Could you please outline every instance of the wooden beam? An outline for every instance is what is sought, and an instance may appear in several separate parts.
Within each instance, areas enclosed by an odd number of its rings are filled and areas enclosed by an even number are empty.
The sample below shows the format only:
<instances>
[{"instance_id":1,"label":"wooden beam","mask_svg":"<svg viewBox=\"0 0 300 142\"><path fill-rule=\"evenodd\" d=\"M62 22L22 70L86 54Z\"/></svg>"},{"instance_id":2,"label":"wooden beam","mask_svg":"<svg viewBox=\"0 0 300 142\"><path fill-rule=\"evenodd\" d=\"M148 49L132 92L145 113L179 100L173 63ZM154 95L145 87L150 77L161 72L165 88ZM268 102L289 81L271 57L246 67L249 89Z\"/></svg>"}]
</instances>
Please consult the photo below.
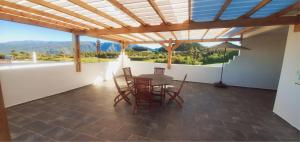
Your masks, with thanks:
<instances>
[{"instance_id":1,"label":"wooden beam","mask_svg":"<svg viewBox=\"0 0 300 142\"><path fill-rule=\"evenodd\" d=\"M121 4L116 0L106 0L123 12L127 14L127 15L135 20L141 24L141 25L146 26L147 24L141 19L137 16L124 6Z\"/></svg>"},{"instance_id":2,"label":"wooden beam","mask_svg":"<svg viewBox=\"0 0 300 142\"><path fill-rule=\"evenodd\" d=\"M80 50L80 40L79 35L73 33L72 36L73 47L74 53L74 60L76 71L77 72L81 72L81 65Z\"/></svg>"},{"instance_id":3,"label":"wooden beam","mask_svg":"<svg viewBox=\"0 0 300 142\"><path fill-rule=\"evenodd\" d=\"M1 13L5 13L13 15L16 15L21 17L25 17L29 19L32 19L43 22L50 24L57 25L58 27L74 29L75 31L77 28L78 32L80 30L82 30L82 28L78 29L79 27L74 26L69 24L67 24L63 22L58 21L50 19L40 16L27 13L14 10L8 8L0 7L0 11Z\"/></svg>"},{"instance_id":4,"label":"wooden beam","mask_svg":"<svg viewBox=\"0 0 300 142\"><path fill-rule=\"evenodd\" d=\"M124 40L136 41L136 39L135 39L129 35L126 36L122 35L110 35L112 36L116 36L123 39Z\"/></svg>"},{"instance_id":5,"label":"wooden beam","mask_svg":"<svg viewBox=\"0 0 300 142\"><path fill-rule=\"evenodd\" d=\"M294 32L300 32L300 24L298 24L294 26Z\"/></svg>"},{"instance_id":6,"label":"wooden beam","mask_svg":"<svg viewBox=\"0 0 300 142\"><path fill-rule=\"evenodd\" d=\"M212 39L201 39L185 40L176 40L175 44L176 42L181 43L187 43L202 42L218 42L233 41L239 41L242 39L238 38L219 38L215 39L216 38ZM157 40L155 41L140 41L142 42L137 41L133 42L128 42L131 44L153 44L157 43L155 44L160 43L158 44L165 43L169 43L169 40Z\"/></svg>"},{"instance_id":7,"label":"wooden beam","mask_svg":"<svg viewBox=\"0 0 300 142\"><path fill-rule=\"evenodd\" d=\"M298 9L300 9L300 2L295 2L297 3L293 4L282 10L267 17L272 18L274 18L282 16L286 14L291 11Z\"/></svg>"},{"instance_id":8,"label":"wooden beam","mask_svg":"<svg viewBox=\"0 0 300 142\"><path fill-rule=\"evenodd\" d=\"M109 30L105 29L97 30L90 30L86 32L95 32L100 35L115 34L139 33L152 32L159 32L176 31L192 29L204 29L221 28L242 27L264 26L281 25L285 25L298 24L299 22L299 17L295 16L283 16L285 17L273 18L263 18L249 19L251 18L244 19L226 20L222 21L200 22L191 22L190 25L186 23L180 24L158 25L142 27L131 27L127 29L121 28L114 28Z\"/></svg>"},{"instance_id":9,"label":"wooden beam","mask_svg":"<svg viewBox=\"0 0 300 142\"><path fill-rule=\"evenodd\" d=\"M254 7L249 11L245 14L239 17L240 18L248 18L249 17L257 11L266 5L270 2L272 1L270 0L262 0L259 4Z\"/></svg>"},{"instance_id":10,"label":"wooden beam","mask_svg":"<svg viewBox=\"0 0 300 142\"><path fill-rule=\"evenodd\" d=\"M127 27L128 25L121 21L107 14L92 6L91 6L88 4L80 0L68 0L74 4L79 6L87 10L96 14L109 20L120 25L124 27Z\"/></svg>"},{"instance_id":11,"label":"wooden beam","mask_svg":"<svg viewBox=\"0 0 300 142\"><path fill-rule=\"evenodd\" d=\"M225 11L232 1L233 0L226 0L217 14L214 19L214 21L220 20L219 19L222 15L224 11Z\"/></svg>"},{"instance_id":12,"label":"wooden beam","mask_svg":"<svg viewBox=\"0 0 300 142\"><path fill-rule=\"evenodd\" d=\"M4 102L2 90L1 85L1 81L0 84L0 141L6 142L10 142L11 140L11 138L9 128L7 117L6 110Z\"/></svg>"},{"instance_id":13,"label":"wooden beam","mask_svg":"<svg viewBox=\"0 0 300 142\"><path fill-rule=\"evenodd\" d=\"M79 22L74 21L63 17L52 14L38 10L24 6L10 2L5 1L1 0L0 3L0 5L8 7L15 9L16 9L28 12L29 13L31 13L43 16L54 19L68 23L73 24L75 26L76 26L83 28L87 28L92 29L94 28L88 25L84 24L83 24Z\"/></svg>"},{"instance_id":14,"label":"wooden beam","mask_svg":"<svg viewBox=\"0 0 300 142\"><path fill-rule=\"evenodd\" d=\"M168 23L162 12L159 10L159 8L154 0L148 0L148 2L154 10L158 16L159 16L163 23L163 24L167 25Z\"/></svg>"},{"instance_id":15,"label":"wooden beam","mask_svg":"<svg viewBox=\"0 0 300 142\"><path fill-rule=\"evenodd\" d=\"M0 12L0 20L4 20L14 22L30 25L43 27L46 28L54 29L67 32L73 32L74 30L67 28L55 25L56 24L53 24L45 22L32 19L20 16L7 13Z\"/></svg>"},{"instance_id":16,"label":"wooden beam","mask_svg":"<svg viewBox=\"0 0 300 142\"><path fill-rule=\"evenodd\" d=\"M56 5L46 1L42 0L27 0L29 1L36 4L41 5L45 7L47 7L54 10L61 12L74 17L84 20L87 22L89 22L105 28L111 28L111 27L107 25L95 20L90 18L77 13L62 7Z\"/></svg>"}]
</instances>

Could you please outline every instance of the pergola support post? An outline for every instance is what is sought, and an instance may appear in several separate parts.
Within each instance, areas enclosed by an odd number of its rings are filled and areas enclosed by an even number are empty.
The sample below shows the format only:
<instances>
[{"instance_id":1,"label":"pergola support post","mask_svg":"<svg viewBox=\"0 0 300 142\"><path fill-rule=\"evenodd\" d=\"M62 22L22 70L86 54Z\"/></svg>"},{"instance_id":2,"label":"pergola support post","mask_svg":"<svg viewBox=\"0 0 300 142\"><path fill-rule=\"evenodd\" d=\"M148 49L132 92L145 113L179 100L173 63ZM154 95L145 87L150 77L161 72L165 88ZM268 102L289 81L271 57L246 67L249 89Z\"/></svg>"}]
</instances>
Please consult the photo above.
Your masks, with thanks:
<instances>
[{"instance_id":1,"label":"pergola support post","mask_svg":"<svg viewBox=\"0 0 300 142\"><path fill-rule=\"evenodd\" d=\"M8 123L6 112L6 111L3 98L1 84L0 85L0 141L4 141L7 142L11 141L10 133Z\"/></svg>"},{"instance_id":2,"label":"pergola support post","mask_svg":"<svg viewBox=\"0 0 300 142\"><path fill-rule=\"evenodd\" d=\"M167 68L167 69L171 69L172 59L172 39L169 39L169 44L167 48L168 54Z\"/></svg>"},{"instance_id":3,"label":"pergola support post","mask_svg":"<svg viewBox=\"0 0 300 142\"><path fill-rule=\"evenodd\" d=\"M121 63L122 69L124 66L124 59L125 51L128 46L128 43L124 42L121 42L121 54L120 52L121 58Z\"/></svg>"},{"instance_id":4,"label":"pergola support post","mask_svg":"<svg viewBox=\"0 0 300 142\"><path fill-rule=\"evenodd\" d=\"M74 53L74 60L76 71L77 72L81 72L81 65L80 50L80 39L78 34L73 33L72 36L73 47Z\"/></svg>"},{"instance_id":5,"label":"pergola support post","mask_svg":"<svg viewBox=\"0 0 300 142\"><path fill-rule=\"evenodd\" d=\"M294 25L294 32L300 32L300 24L296 24L298 25Z\"/></svg>"}]
</instances>

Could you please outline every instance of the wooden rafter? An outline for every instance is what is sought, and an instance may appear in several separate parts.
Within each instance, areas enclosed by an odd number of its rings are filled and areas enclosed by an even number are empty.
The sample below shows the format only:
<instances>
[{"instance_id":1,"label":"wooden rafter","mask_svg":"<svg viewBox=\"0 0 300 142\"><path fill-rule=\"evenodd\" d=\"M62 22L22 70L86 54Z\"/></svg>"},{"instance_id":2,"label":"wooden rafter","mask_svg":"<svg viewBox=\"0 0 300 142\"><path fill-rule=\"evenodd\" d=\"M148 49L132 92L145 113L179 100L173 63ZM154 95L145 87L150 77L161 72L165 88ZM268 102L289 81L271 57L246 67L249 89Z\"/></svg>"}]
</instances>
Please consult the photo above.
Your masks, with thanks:
<instances>
[{"instance_id":1,"label":"wooden rafter","mask_svg":"<svg viewBox=\"0 0 300 142\"><path fill-rule=\"evenodd\" d=\"M288 7L280 11L269 16L267 17L272 18L279 17L284 15L291 11L298 9L300 9L300 2L296 2L295 4L291 5Z\"/></svg>"},{"instance_id":2,"label":"wooden rafter","mask_svg":"<svg viewBox=\"0 0 300 142\"><path fill-rule=\"evenodd\" d=\"M155 34L161 38L161 39L166 40L168 40L161 34L156 32Z\"/></svg>"},{"instance_id":3,"label":"wooden rafter","mask_svg":"<svg viewBox=\"0 0 300 142\"><path fill-rule=\"evenodd\" d=\"M230 37L233 37L237 35L241 35L249 32L255 29L255 27L249 27L245 28L231 35Z\"/></svg>"},{"instance_id":4,"label":"wooden rafter","mask_svg":"<svg viewBox=\"0 0 300 142\"><path fill-rule=\"evenodd\" d=\"M230 28L227 28L225 29L214 38L218 38L230 30Z\"/></svg>"},{"instance_id":5,"label":"wooden rafter","mask_svg":"<svg viewBox=\"0 0 300 142\"><path fill-rule=\"evenodd\" d=\"M188 0L188 23L192 22L191 21L192 11L192 4L191 0ZM188 31L188 39L190 39L190 28Z\"/></svg>"},{"instance_id":6,"label":"wooden rafter","mask_svg":"<svg viewBox=\"0 0 300 142\"><path fill-rule=\"evenodd\" d=\"M137 16L124 6L121 4L116 0L106 0L123 12L127 14L127 15L135 20L141 24L141 25L146 26L147 24L141 19Z\"/></svg>"},{"instance_id":7,"label":"wooden rafter","mask_svg":"<svg viewBox=\"0 0 300 142\"><path fill-rule=\"evenodd\" d=\"M257 11L266 5L270 2L272 1L270 0L264 0L262 1L258 4L245 14L239 17L238 19L248 18L252 15ZM240 31L237 31L239 32L233 34L232 36L238 35L239 34L243 34L247 32L251 32L249 31L256 29L253 27L248 27Z\"/></svg>"},{"instance_id":8,"label":"wooden rafter","mask_svg":"<svg viewBox=\"0 0 300 142\"><path fill-rule=\"evenodd\" d=\"M202 35L201 39L204 39L207 34L209 31L209 29L206 29L205 33Z\"/></svg>"},{"instance_id":9,"label":"wooden rafter","mask_svg":"<svg viewBox=\"0 0 300 142\"><path fill-rule=\"evenodd\" d=\"M165 17L161 11L160 12L159 8L154 0L148 0L148 2L154 10L156 13L160 18L165 25L169 24L168 23Z\"/></svg>"},{"instance_id":10,"label":"wooden rafter","mask_svg":"<svg viewBox=\"0 0 300 142\"><path fill-rule=\"evenodd\" d=\"M47 7L66 14L72 16L86 21L97 25L105 28L111 28L111 27L107 25L90 18L77 13L62 7L56 5L46 1L42 0L27 0L29 1L36 4L41 5L45 7Z\"/></svg>"},{"instance_id":11,"label":"wooden rafter","mask_svg":"<svg viewBox=\"0 0 300 142\"><path fill-rule=\"evenodd\" d=\"M102 11L101 11L94 7L80 0L68 0L74 4L79 6L87 10L96 14L109 20L120 25L124 27L128 26L128 25L121 21L109 15Z\"/></svg>"},{"instance_id":12,"label":"wooden rafter","mask_svg":"<svg viewBox=\"0 0 300 142\"><path fill-rule=\"evenodd\" d=\"M201 39L185 40L177 40L174 42L186 43L201 42L217 42L232 41L239 41L242 39L238 38L221 38L217 39ZM154 41L143 41L145 42L140 41L130 42L132 44L147 44L162 43L160 44L165 43L169 43L169 40L158 40Z\"/></svg>"},{"instance_id":13,"label":"wooden rafter","mask_svg":"<svg viewBox=\"0 0 300 142\"><path fill-rule=\"evenodd\" d=\"M239 17L240 18L248 18L249 17L257 11L266 5L270 2L272 1L270 0L262 0L259 4L254 7L249 11L245 14Z\"/></svg>"},{"instance_id":14,"label":"wooden rafter","mask_svg":"<svg viewBox=\"0 0 300 142\"><path fill-rule=\"evenodd\" d=\"M32 19L43 22L51 24L56 25L59 27L61 26L63 28L68 28L76 30L76 29L78 30L82 30L82 28L77 27L73 25L68 24L63 22L50 19L46 18L41 16L35 15L28 13L23 12L14 10L12 9L1 7L0 8L0 12L9 14L14 15L15 15L28 18L31 19Z\"/></svg>"},{"instance_id":15,"label":"wooden rafter","mask_svg":"<svg viewBox=\"0 0 300 142\"><path fill-rule=\"evenodd\" d=\"M178 39L175 33L173 32L175 31L171 31L171 33L175 40L179 40Z\"/></svg>"},{"instance_id":16,"label":"wooden rafter","mask_svg":"<svg viewBox=\"0 0 300 142\"><path fill-rule=\"evenodd\" d=\"M146 40L142 38L133 34L129 34L129 36L133 37L142 41L144 41Z\"/></svg>"},{"instance_id":17,"label":"wooden rafter","mask_svg":"<svg viewBox=\"0 0 300 142\"><path fill-rule=\"evenodd\" d=\"M111 35L96 35L93 37L95 37L107 40L118 42L125 41L125 39L117 37L115 37Z\"/></svg>"},{"instance_id":18,"label":"wooden rafter","mask_svg":"<svg viewBox=\"0 0 300 142\"><path fill-rule=\"evenodd\" d=\"M69 28L58 26L54 24L49 23L41 21L28 18L17 15L16 15L5 13L0 12L0 20L3 20L15 22L25 24L37 26L53 29L54 29L67 32L73 32L75 31Z\"/></svg>"},{"instance_id":19,"label":"wooden rafter","mask_svg":"<svg viewBox=\"0 0 300 142\"><path fill-rule=\"evenodd\" d=\"M188 21L190 22L192 18L191 19L192 13L192 4L191 0L188 0Z\"/></svg>"},{"instance_id":20,"label":"wooden rafter","mask_svg":"<svg viewBox=\"0 0 300 142\"><path fill-rule=\"evenodd\" d=\"M88 26L90 25L83 24L79 22L75 21L59 16L45 12L31 8L17 4L1 0L0 3L0 5L8 7L15 9L16 9L28 12L29 13L31 13L44 16L49 18L54 19L68 23L72 24L76 26L80 26L79 27L92 29L94 27Z\"/></svg>"},{"instance_id":21,"label":"wooden rafter","mask_svg":"<svg viewBox=\"0 0 300 142\"><path fill-rule=\"evenodd\" d=\"M137 16L124 6L117 1L115 0L108 0L110 3L126 14L130 17L137 21L138 22L143 26L147 26L147 24L141 19ZM165 39L161 34L157 33L155 33L156 35L163 39Z\"/></svg>"},{"instance_id":22,"label":"wooden rafter","mask_svg":"<svg viewBox=\"0 0 300 142\"><path fill-rule=\"evenodd\" d=\"M148 35L144 33L142 35L146 37L151 40L156 42L156 39L155 39Z\"/></svg>"},{"instance_id":23,"label":"wooden rafter","mask_svg":"<svg viewBox=\"0 0 300 142\"><path fill-rule=\"evenodd\" d=\"M226 0L217 14L214 19L214 21L219 20L219 19L222 15L224 11L225 11L232 1L233 0Z\"/></svg>"},{"instance_id":24,"label":"wooden rafter","mask_svg":"<svg viewBox=\"0 0 300 142\"><path fill-rule=\"evenodd\" d=\"M132 37L128 35L126 36L122 35L118 34L120 35L110 35L120 39L121 40L128 41L128 40L132 41L136 41L137 40Z\"/></svg>"},{"instance_id":25,"label":"wooden rafter","mask_svg":"<svg viewBox=\"0 0 300 142\"><path fill-rule=\"evenodd\" d=\"M204 29L221 28L242 27L264 26L279 25L284 25L299 24L299 17L295 16L283 16L285 17L273 18L260 18L254 19L250 18L244 19L239 19L222 21L200 22L191 22L190 25L185 23L181 24L158 25L142 27L131 27L127 29L121 28L114 28L109 30L105 29L97 30L91 30L88 32L96 32L100 35L111 34L119 34L136 33L157 32L161 32L176 31L192 29Z\"/></svg>"}]
</instances>

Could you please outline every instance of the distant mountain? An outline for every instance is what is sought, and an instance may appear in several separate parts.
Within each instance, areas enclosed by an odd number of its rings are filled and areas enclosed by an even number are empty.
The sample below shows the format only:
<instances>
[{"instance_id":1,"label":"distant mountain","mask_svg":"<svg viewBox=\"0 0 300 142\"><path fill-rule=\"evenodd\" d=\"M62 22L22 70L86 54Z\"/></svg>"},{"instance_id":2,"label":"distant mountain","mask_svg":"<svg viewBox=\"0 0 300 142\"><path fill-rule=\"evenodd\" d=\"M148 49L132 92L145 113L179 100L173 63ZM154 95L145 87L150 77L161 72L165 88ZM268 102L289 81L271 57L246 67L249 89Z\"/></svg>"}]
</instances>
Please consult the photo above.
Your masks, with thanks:
<instances>
[{"instance_id":1,"label":"distant mountain","mask_svg":"<svg viewBox=\"0 0 300 142\"><path fill-rule=\"evenodd\" d=\"M13 50L18 51L31 52L36 51L34 52L48 53L55 54L60 52L63 51L67 54L71 54L73 51L72 46L72 42L70 41L14 41L10 42L0 43L0 52L3 53L7 54L11 52ZM96 50L96 44L95 42L87 41L81 41L80 43L80 47L82 52L95 52ZM103 42L105 43L101 43L101 51L120 51L120 45L115 43L107 42Z\"/></svg>"},{"instance_id":2,"label":"distant mountain","mask_svg":"<svg viewBox=\"0 0 300 142\"><path fill-rule=\"evenodd\" d=\"M72 43L71 41L33 41L27 40L29 41L14 41L10 42L0 43L0 53L8 54L13 50L18 51L29 52L33 52L33 51L42 53L57 54L61 52L62 51L67 54L73 54ZM88 41L81 41L80 43L80 47L82 52L95 52L96 50L96 42ZM101 45L101 51L115 51L119 52L120 50L120 45L116 43L108 42L102 42ZM167 52L163 48L163 47L155 49L152 49L144 46L136 45L129 45L129 47L125 50L142 51L160 51ZM184 43L186 44L182 44L175 50L178 51L187 51L192 47L196 47L200 49L206 47L204 47L198 43Z\"/></svg>"}]
</instances>

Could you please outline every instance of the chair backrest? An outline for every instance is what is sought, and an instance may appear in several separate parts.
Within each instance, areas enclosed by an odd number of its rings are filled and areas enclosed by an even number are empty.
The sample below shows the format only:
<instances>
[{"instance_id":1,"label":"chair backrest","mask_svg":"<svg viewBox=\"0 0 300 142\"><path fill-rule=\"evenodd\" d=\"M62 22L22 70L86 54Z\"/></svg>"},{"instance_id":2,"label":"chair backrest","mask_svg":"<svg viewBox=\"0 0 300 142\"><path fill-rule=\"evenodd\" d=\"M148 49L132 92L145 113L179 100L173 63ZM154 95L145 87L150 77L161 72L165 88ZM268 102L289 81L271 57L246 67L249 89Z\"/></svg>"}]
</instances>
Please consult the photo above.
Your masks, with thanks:
<instances>
[{"instance_id":1,"label":"chair backrest","mask_svg":"<svg viewBox=\"0 0 300 142\"><path fill-rule=\"evenodd\" d=\"M156 67L154 69L154 74L157 74L164 75L165 69L166 68L162 68Z\"/></svg>"},{"instance_id":2,"label":"chair backrest","mask_svg":"<svg viewBox=\"0 0 300 142\"><path fill-rule=\"evenodd\" d=\"M116 87L119 93L121 92L121 89L117 81L116 77L114 73L112 73L113 75L113 79Z\"/></svg>"},{"instance_id":3,"label":"chair backrest","mask_svg":"<svg viewBox=\"0 0 300 142\"><path fill-rule=\"evenodd\" d=\"M147 78L138 77L134 78L135 93L136 95L141 97L145 95L151 95L152 91L152 85L151 87L152 81L152 79L151 78Z\"/></svg>"},{"instance_id":4,"label":"chair backrest","mask_svg":"<svg viewBox=\"0 0 300 142\"><path fill-rule=\"evenodd\" d=\"M129 67L125 67L124 69L123 67L123 72L125 77L128 76L132 77L131 68Z\"/></svg>"},{"instance_id":5,"label":"chair backrest","mask_svg":"<svg viewBox=\"0 0 300 142\"><path fill-rule=\"evenodd\" d=\"M184 81L182 81L177 93L180 94L180 93L185 82L187 77L187 74L186 74L183 80Z\"/></svg>"}]
</instances>

